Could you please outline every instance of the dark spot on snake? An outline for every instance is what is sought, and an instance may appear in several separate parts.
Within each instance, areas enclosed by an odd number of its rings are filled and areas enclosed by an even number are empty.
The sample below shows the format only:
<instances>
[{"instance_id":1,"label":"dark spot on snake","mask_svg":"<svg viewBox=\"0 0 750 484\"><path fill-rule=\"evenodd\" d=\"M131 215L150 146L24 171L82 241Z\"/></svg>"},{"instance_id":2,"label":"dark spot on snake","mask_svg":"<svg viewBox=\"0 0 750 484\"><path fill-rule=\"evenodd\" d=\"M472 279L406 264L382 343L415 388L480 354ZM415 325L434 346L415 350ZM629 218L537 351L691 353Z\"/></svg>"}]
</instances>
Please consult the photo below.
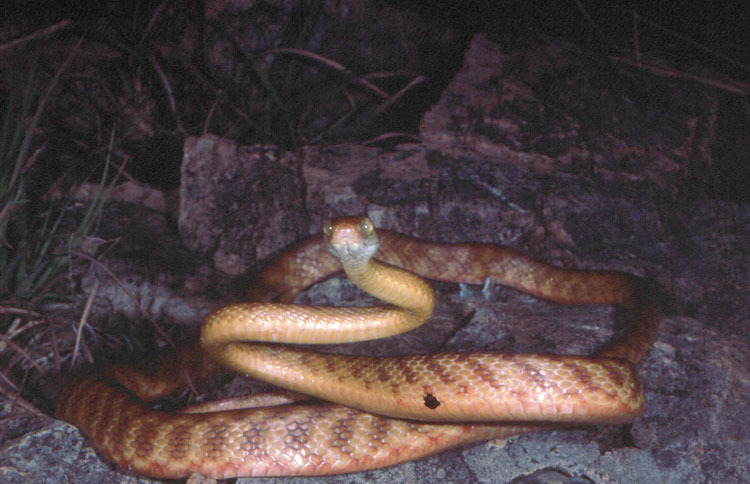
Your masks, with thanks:
<instances>
[{"instance_id":1,"label":"dark spot on snake","mask_svg":"<svg viewBox=\"0 0 750 484\"><path fill-rule=\"evenodd\" d=\"M437 408L440 404L439 400L433 395L429 393L428 393L424 395L424 403L426 407L433 410Z\"/></svg>"}]
</instances>

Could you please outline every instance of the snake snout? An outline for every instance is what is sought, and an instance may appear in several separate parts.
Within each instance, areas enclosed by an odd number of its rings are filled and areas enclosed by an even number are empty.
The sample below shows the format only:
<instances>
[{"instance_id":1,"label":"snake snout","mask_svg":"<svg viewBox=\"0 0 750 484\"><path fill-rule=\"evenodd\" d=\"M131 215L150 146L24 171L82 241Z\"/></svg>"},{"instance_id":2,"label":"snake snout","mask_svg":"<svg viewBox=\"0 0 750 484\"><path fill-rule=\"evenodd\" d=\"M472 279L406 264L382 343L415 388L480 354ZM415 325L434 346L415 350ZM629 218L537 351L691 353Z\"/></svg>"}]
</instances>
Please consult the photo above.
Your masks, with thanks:
<instances>
[{"instance_id":1,"label":"snake snout","mask_svg":"<svg viewBox=\"0 0 750 484\"><path fill-rule=\"evenodd\" d=\"M345 265L359 265L366 262L368 260L374 255L374 251L371 250L366 246L360 243L355 243L351 241L335 243L329 244L329 248L334 255Z\"/></svg>"}]
</instances>

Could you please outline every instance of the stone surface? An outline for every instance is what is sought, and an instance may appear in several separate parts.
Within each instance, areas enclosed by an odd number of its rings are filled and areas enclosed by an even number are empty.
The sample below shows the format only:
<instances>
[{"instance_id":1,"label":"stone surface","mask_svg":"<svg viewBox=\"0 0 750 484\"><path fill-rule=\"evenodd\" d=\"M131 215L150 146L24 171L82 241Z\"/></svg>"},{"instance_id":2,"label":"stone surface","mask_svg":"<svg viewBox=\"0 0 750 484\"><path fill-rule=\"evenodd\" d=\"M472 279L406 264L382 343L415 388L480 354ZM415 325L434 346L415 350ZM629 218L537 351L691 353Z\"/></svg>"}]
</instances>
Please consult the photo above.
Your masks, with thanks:
<instances>
[{"instance_id":1,"label":"stone surface","mask_svg":"<svg viewBox=\"0 0 750 484\"><path fill-rule=\"evenodd\" d=\"M614 180L664 182L668 176L673 186L682 184L696 166L710 166L710 150L716 118L716 99L713 93L700 87L679 86L652 78L633 78L627 73L601 66L572 46L549 42L541 42L509 53L478 34L471 43L462 68L442 95L439 103L424 116L419 130L425 144L454 155L458 152L499 159L545 173L577 173L604 182Z\"/></svg>"},{"instance_id":2,"label":"stone surface","mask_svg":"<svg viewBox=\"0 0 750 484\"><path fill-rule=\"evenodd\" d=\"M713 95L667 84L651 86L650 93L659 93L656 107L638 86L620 85L597 65L561 46L536 46L510 55L478 36L467 55L464 68L422 124L422 141L389 151L357 146L309 147L293 156L260 147L242 148L216 137L195 138L187 142L180 216L183 242L194 250L205 251L220 270L244 271L304 234L317 231L324 217L368 212L378 225L439 241L486 241L515 246L550 262L568 267L624 270L657 280L669 302L654 348L639 367L648 396L645 415L629 425L544 432L458 450L392 468L324 479L328 483L534 482L534 477L563 473L571 482L618 483L747 483L750 441L746 424L750 416L750 339L747 334L750 230L750 206L735 203L692 199L681 189L682 177L695 163L692 147L705 143L695 125L711 130ZM503 288L491 288L487 297L475 286L463 291L450 284L437 284L440 303L428 326L386 341L336 347L336 351L370 354L402 354L444 350L546 351L564 353L592 352L613 335L617 313L608 307L558 306ZM7 445L0 456L0 475L4 482L124 482L138 482L98 461L76 431L63 424L57 424ZM335 277L304 292L298 302L357 304L370 303L345 280ZM319 478L264 479L264 483L313 483Z\"/></svg>"},{"instance_id":3,"label":"stone surface","mask_svg":"<svg viewBox=\"0 0 750 484\"><path fill-rule=\"evenodd\" d=\"M296 156L291 153L282 153L270 146L240 147L228 140L208 135L198 138L187 138L181 173L180 202L178 224L183 241L188 248L203 252L212 251L215 268L227 274L237 276L257 260L265 260L278 249L278 244L287 245L301 237L303 224L304 194Z\"/></svg>"}]
</instances>

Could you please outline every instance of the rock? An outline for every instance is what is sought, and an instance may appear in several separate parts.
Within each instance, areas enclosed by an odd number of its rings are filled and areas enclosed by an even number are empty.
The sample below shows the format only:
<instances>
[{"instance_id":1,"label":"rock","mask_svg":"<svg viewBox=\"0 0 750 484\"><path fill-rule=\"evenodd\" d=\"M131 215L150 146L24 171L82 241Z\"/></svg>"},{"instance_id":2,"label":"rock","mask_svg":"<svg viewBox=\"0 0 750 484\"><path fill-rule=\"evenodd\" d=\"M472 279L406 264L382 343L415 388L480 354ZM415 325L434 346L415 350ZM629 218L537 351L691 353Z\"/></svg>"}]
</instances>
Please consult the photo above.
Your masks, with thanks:
<instances>
[{"instance_id":1,"label":"rock","mask_svg":"<svg viewBox=\"0 0 750 484\"><path fill-rule=\"evenodd\" d=\"M185 154L181 171L180 204L178 223L183 241L188 248L203 252L211 250L216 268L229 275L239 275L257 260L264 260L278 250L280 244L287 245L303 236L303 208L304 194L296 157L291 153L280 153L272 146L240 147L230 141L209 135L198 138L188 138L185 144Z\"/></svg>"}]
</instances>

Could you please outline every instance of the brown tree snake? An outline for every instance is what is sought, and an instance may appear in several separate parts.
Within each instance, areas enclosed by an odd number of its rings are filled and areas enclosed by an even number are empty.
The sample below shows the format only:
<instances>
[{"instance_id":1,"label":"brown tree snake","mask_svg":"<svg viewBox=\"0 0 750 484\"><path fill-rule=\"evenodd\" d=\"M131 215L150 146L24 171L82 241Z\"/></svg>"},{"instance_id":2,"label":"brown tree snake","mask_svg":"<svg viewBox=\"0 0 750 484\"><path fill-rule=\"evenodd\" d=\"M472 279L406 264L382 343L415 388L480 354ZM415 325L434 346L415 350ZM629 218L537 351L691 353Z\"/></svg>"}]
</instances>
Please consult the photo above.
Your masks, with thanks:
<instances>
[{"instance_id":1,"label":"brown tree snake","mask_svg":"<svg viewBox=\"0 0 750 484\"><path fill-rule=\"evenodd\" d=\"M263 272L249 302L230 305L214 311L205 317L200 340L205 354L189 351L169 365L166 357L148 364L113 366L72 377L57 399L56 416L80 428L101 455L134 474L160 478L183 478L195 472L211 477L338 474L378 468L424 457L457 446L562 425L630 422L643 411L644 396L635 368L655 338L659 315L657 299L645 280L622 272L565 270L541 263L516 251L489 244L443 244L426 242L388 231L376 231L369 218L340 218L326 223L323 236L314 236L281 255ZM563 304L616 304L628 309L629 320L620 337L593 356L480 353L449 353L390 358L357 357L319 353L278 344L338 343L380 338L410 330L426 321L434 307L434 294L431 286L416 274L438 280L479 284L488 279ZM144 402L169 393L184 382L184 367L192 370L198 378L212 370L213 361L270 383L327 401L197 413L168 413L152 409ZM269 301L290 301L298 291L342 268L358 287L386 302L385 306L358 308L309 307Z\"/></svg>"}]
</instances>

